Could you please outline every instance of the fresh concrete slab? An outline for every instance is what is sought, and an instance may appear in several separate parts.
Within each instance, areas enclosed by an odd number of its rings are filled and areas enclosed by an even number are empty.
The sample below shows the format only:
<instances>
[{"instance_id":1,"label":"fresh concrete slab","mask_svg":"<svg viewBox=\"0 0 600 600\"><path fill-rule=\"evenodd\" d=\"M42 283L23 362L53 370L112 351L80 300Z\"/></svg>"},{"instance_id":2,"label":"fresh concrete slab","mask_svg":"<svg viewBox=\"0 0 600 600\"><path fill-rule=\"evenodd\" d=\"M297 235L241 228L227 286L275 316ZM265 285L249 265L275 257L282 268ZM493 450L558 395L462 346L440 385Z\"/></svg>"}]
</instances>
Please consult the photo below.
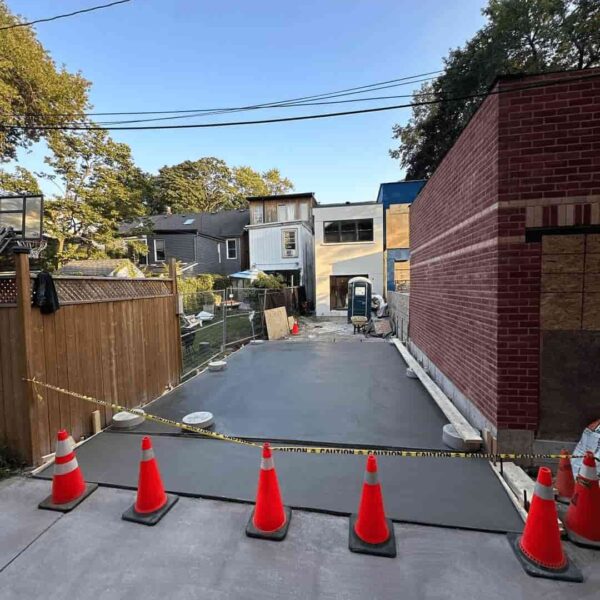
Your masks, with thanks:
<instances>
[{"instance_id":1,"label":"fresh concrete slab","mask_svg":"<svg viewBox=\"0 0 600 600\"><path fill-rule=\"evenodd\" d=\"M478 431L469 423L439 387L435 384L400 340L393 338L392 343L400 353L403 359L416 375L442 412L453 426L456 433L464 442L467 446L475 450L480 448L483 442L482 438Z\"/></svg>"},{"instance_id":2,"label":"fresh concrete slab","mask_svg":"<svg viewBox=\"0 0 600 600\"><path fill-rule=\"evenodd\" d=\"M487 600L529 600L537 597L546 600L576 600L597 598L600 587L600 554L566 544L569 554L579 563L585 578L583 585L530 578L523 571L503 535L395 524L398 553L396 560L351 553L348 549L348 518L295 511L286 541L276 543L248 538L243 532L251 509L247 505L183 498L154 529L121 520L121 514L130 504L134 495L129 491L101 488L71 513L59 519L0 574L0 595L3 600L30 600L37 597L49 600L117 600L192 599L239 600L257 597L266 600L363 600L370 597L377 600L483 598ZM29 493L9 502L6 494L0 495L0 511L16 519L15 506L20 502L33 511L38 499L37 481Z\"/></svg>"},{"instance_id":3,"label":"fresh concrete slab","mask_svg":"<svg viewBox=\"0 0 600 600\"><path fill-rule=\"evenodd\" d=\"M28 480L21 478L11 478L0 483L0 572L21 552L23 551L61 517L60 513L39 510L36 505L48 495L50 488L48 482ZM2 597L1 586L0 587L0 597Z\"/></svg>"},{"instance_id":4,"label":"fresh concrete slab","mask_svg":"<svg viewBox=\"0 0 600 600\"><path fill-rule=\"evenodd\" d=\"M421 383L405 377L406 365L392 346L386 343L331 343L323 344L284 341L246 347L228 358L228 369L221 373L205 372L189 380L145 407L146 412L178 421L191 412L208 411L215 415L214 430L229 435L260 439L386 447L449 450L442 440L442 426L448 422ZM137 431L175 433L172 429L146 421Z\"/></svg>"},{"instance_id":5,"label":"fresh concrete slab","mask_svg":"<svg viewBox=\"0 0 600 600\"><path fill-rule=\"evenodd\" d=\"M398 521L493 531L522 531L522 521L486 459L473 459L377 457L388 516ZM202 497L221 498L250 502L254 501L260 461L260 449L196 437L153 436L153 444L166 487L170 492ZM352 455L308 454L276 452L275 459L284 502L290 506L350 515L357 510L365 467L365 457ZM135 489L137 484L141 439L140 435L107 432L95 437L78 448L77 457L87 480L109 485ZM50 469L40 475L51 477Z\"/></svg>"}]
</instances>

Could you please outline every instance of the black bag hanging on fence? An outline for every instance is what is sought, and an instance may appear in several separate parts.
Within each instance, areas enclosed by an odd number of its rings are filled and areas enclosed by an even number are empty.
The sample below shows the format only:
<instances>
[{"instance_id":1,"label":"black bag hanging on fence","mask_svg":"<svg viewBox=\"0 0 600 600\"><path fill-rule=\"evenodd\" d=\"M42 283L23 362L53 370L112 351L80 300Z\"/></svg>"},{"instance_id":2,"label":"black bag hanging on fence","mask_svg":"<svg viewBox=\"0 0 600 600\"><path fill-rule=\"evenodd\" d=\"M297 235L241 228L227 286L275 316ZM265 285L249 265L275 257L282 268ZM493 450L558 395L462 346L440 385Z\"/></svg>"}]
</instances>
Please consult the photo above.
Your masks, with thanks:
<instances>
[{"instance_id":1,"label":"black bag hanging on fence","mask_svg":"<svg viewBox=\"0 0 600 600\"><path fill-rule=\"evenodd\" d=\"M54 282L52 276L47 272L39 272L34 282L33 295L33 305L39 307L42 314L50 314L58 310L60 307L59 301Z\"/></svg>"}]
</instances>

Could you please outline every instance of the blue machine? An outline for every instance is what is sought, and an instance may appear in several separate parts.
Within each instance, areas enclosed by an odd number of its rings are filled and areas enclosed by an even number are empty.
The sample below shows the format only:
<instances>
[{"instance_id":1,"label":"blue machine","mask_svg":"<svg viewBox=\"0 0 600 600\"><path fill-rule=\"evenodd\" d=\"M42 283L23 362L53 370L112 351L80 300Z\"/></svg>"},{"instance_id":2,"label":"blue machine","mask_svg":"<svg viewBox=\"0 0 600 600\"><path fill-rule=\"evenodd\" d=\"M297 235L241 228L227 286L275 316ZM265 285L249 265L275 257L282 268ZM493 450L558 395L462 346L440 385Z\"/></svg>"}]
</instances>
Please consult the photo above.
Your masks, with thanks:
<instances>
[{"instance_id":1,"label":"blue machine","mask_svg":"<svg viewBox=\"0 0 600 600\"><path fill-rule=\"evenodd\" d=\"M357 316L365 317L368 322L371 318L371 308L372 282L368 279L364 277L354 277L348 281L348 322L351 322L351 318Z\"/></svg>"}]
</instances>

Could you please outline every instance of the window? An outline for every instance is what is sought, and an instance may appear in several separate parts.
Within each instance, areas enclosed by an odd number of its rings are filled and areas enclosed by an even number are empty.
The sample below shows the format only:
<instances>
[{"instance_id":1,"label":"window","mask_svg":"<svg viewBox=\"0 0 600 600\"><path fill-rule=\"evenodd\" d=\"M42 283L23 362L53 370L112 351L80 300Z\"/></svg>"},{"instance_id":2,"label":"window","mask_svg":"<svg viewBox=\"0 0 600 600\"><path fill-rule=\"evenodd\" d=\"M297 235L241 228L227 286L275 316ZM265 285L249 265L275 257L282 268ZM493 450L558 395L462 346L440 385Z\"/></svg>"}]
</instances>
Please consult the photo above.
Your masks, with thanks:
<instances>
[{"instance_id":1,"label":"window","mask_svg":"<svg viewBox=\"0 0 600 600\"><path fill-rule=\"evenodd\" d=\"M158 262L165 261L166 259L165 244L165 240L161 239L154 239L154 247L155 261Z\"/></svg>"},{"instance_id":2,"label":"window","mask_svg":"<svg viewBox=\"0 0 600 600\"><path fill-rule=\"evenodd\" d=\"M227 239L226 242L227 255L227 259L228 259L232 260L237 259L237 248L236 239Z\"/></svg>"},{"instance_id":3,"label":"window","mask_svg":"<svg viewBox=\"0 0 600 600\"><path fill-rule=\"evenodd\" d=\"M304 202L300 204L300 220L304 221L308 221L309 219L309 207L308 203Z\"/></svg>"},{"instance_id":4,"label":"window","mask_svg":"<svg viewBox=\"0 0 600 600\"><path fill-rule=\"evenodd\" d=\"M251 224L259 224L263 223L263 207L262 203L258 204L251 204L251 217L252 215Z\"/></svg>"},{"instance_id":5,"label":"window","mask_svg":"<svg viewBox=\"0 0 600 600\"><path fill-rule=\"evenodd\" d=\"M286 204L279 204L277 208L277 222L286 222L295 220L295 204L291 203Z\"/></svg>"},{"instance_id":6,"label":"window","mask_svg":"<svg viewBox=\"0 0 600 600\"><path fill-rule=\"evenodd\" d=\"M350 279L360 276L368 278L368 275L361 275L330 276L330 310L343 310L347 309L348 303L348 283Z\"/></svg>"},{"instance_id":7,"label":"window","mask_svg":"<svg viewBox=\"0 0 600 600\"><path fill-rule=\"evenodd\" d=\"M324 223L324 243L344 243L367 242L373 241L373 219L361 219L357 220L329 221Z\"/></svg>"},{"instance_id":8,"label":"window","mask_svg":"<svg viewBox=\"0 0 600 600\"><path fill-rule=\"evenodd\" d=\"M298 257L297 233L297 229L283 229L282 232L282 258L291 258Z\"/></svg>"}]
</instances>

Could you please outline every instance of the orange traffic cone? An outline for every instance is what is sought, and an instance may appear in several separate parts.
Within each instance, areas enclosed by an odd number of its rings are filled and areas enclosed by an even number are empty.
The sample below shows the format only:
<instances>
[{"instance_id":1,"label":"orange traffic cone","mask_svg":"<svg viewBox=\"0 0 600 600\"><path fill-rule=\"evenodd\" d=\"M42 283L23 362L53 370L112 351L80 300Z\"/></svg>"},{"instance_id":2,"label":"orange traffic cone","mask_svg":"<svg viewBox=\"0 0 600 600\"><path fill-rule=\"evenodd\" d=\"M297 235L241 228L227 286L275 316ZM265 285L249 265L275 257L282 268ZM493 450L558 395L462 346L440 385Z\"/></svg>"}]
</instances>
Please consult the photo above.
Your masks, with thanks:
<instances>
[{"instance_id":1,"label":"orange traffic cone","mask_svg":"<svg viewBox=\"0 0 600 600\"><path fill-rule=\"evenodd\" d=\"M138 490L135 504L125 511L121 517L125 520L152 526L159 522L164 515L172 508L179 498L174 495L166 495L150 437L146 436L142 440L142 454L139 471Z\"/></svg>"},{"instance_id":2,"label":"orange traffic cone","mask_svg":"<svg viewBox=\"0 0 600 600\"><path fill-rule=\"evenodd\" d=\"M600 490L593 452L587 451L584 456L583 462L575 483L575 488L564 522L569 537L574 543L595 547L600 547Z\"/></svg>"},{"instance_id":3,"label":"orange traffic cone","mask_svg":"<svg viewBox=\"0 0 600 600\"><path fill-rule=\"evenodd\" d=\"M39 504L39 508L67 512L73 509L97 488L98 484L86 484L78 464L69 435L65 429L58 431L57 438L51 495Z\"/></svg>"},{"instance_id":4,"label":"orange traffic cone","mask_svg":"<svg viewBox=\"0 0 600 600\"><path fill-rule=\"evenodd\" d=\"M294 335L298 335L299 333L299 327L297 321L295 321L292 327L291 334Z\"/></svg>"},{"instance_id":5,"label":"orange traffic cone","mask_svg":"<svg viewBox=\"0 0 600 600\"><path fill-rule=\"evenodd\" d=\"M393 525L391 520L385 517L385 513L381 488L378 478L376 457L372 454L368 456L358 514L351 515L350 520L349 549L354 552L390 557L396 557L396 545Z\"/></svg>"},{"instance_id":6,"label":"orange traffic cone","mask_svg":"<svg viewBox=\"0 0 600 600\"><path fill-rule=\"evenodd\" d=\"M557 513L552 486L552 477L550 469L546 467L541 467L538 472L538 476L533 495L523 534L508 534L508 538L517 557L528 575L539 577L577 582L584 581L581 573L577 567L569 560L563 549L561 541L557 518Z\"/></svg>"},{"instance_id":7,"label":"orange traffic cone","mask_svg":"<svg viewBox=\"0 0 600 600\"><path fill-rule=\"evenodd\" d=\"M280 541L284 539L287 533L291 516L291 509L283 506L273 459L269 443L265 442L263 448L255 507L246 528L246 534L251 537Z\"/></svg>"},{"instance_id":8,"label":"orange traffic cone","mask_svg":"<svg viewBox=\"0 0 600 600\"><path fill-rule=\"evenodd\" d=\"M570 459L567 451L563 449L561 452L561 457L558 468L555 487L558 501L564 503L569 503L574 491L574 479Z\"/></svg>"}]
</instances>

